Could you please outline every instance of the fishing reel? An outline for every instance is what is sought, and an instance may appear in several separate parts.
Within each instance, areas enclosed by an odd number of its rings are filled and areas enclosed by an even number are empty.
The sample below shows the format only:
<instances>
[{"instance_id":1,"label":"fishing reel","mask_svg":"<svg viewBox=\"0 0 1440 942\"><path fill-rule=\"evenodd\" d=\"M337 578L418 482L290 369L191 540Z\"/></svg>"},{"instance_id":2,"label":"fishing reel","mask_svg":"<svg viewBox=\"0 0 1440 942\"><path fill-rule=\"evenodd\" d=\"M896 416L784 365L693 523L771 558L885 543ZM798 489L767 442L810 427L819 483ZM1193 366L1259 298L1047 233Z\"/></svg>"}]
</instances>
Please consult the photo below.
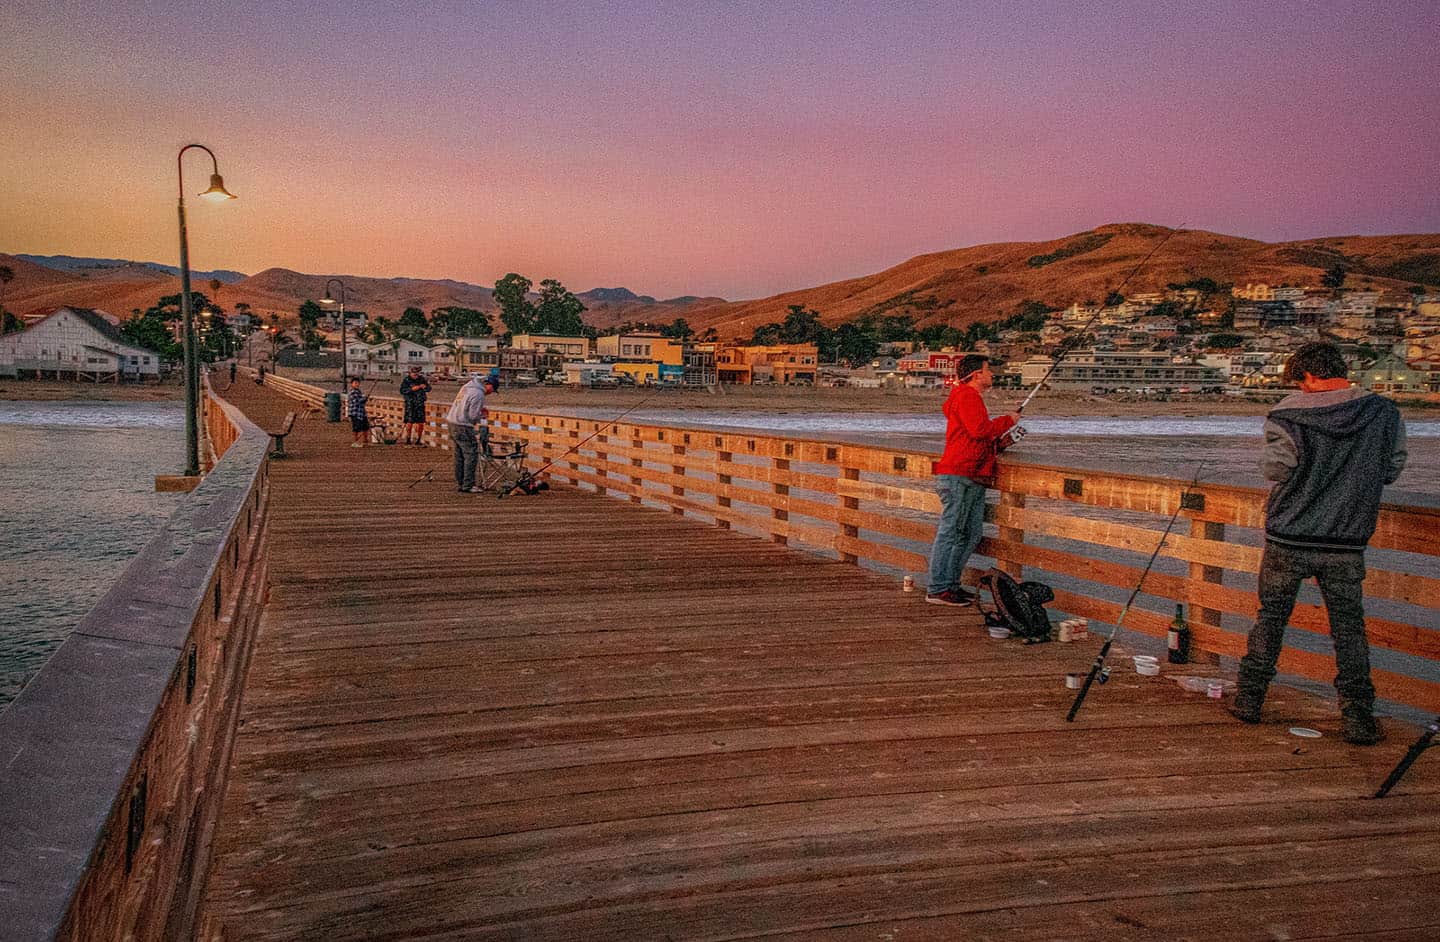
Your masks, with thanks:
<instances>
[{"instance_id":1,"label":"fishing reel","mask_svg":"<svg viewBox=\"0 0 1440 942\"><path fill-rule=\"evenodd\" d=\"M1096 678L1097 682L1102 685L1106 683L1110 677L1112 667L1106 666L1101 669Z\"/></svg>"},{"instance_id":2,"label":"fishing reel","mask_svg":"<svg viewBox=\"0 0 1440 942\"><path fill-rule=\"evenodd\" d=\"M1028 431L1024 426L1017 424L1008 429L1003 435L1001 445L1002 448L1007 448L1016 444L1028 435Z\"/></svg>"}]
</instances>

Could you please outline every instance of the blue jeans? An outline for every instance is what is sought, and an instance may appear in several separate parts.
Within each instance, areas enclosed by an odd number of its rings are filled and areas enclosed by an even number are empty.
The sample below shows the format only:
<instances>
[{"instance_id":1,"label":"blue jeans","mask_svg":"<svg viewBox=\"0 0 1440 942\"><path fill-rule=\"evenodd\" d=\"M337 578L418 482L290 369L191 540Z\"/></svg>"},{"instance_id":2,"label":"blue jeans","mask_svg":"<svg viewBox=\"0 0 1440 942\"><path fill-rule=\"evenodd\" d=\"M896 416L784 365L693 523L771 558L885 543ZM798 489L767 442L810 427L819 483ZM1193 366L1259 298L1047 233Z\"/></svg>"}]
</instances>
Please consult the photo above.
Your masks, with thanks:
<instances>
[{"instance_id":1,"label":"blue jeans","mask_svg":"<svg viewBox=\"0 0 1440 942\"><path fill-rule=\"evenodd\" d=\"M960 589L964 566L982 538L986 487L962 475L937 475L935 487L942 503L942 510L930 559L928 593L933 594L943 591Z\"/></svg>"},{"instance_id":2,"label":"blue jeans","mask_svg":"<svg viewBox=\"0 0 1440 942\"><path fill-rule=\"evenodd\" d=\"M454 459L454 470L457 487L462 490L468 490L474 486L478 457L478 444L475 429L470 426L451 424L450 430Z\"/></svg>"},{"instance_id":3,"label":"blue jeans","mask_svg":"<svg viewBox=\"0 0 1440 942\"><path fill-rule=\"evenodd\" d=\"M1266 541L1258 581L1259 614L1247 641L1247 653L1240 662L1238 684L1241 695L1260 701L1275 675L1287 622L1293 610L1301 582L1310 576L1316 579L1326 606L1337 665L1335 684L1342 709L1350 705L1368 712L1376 698L1370 674L1368 641L1366 637L1362 601L1362 584L1366 573L1363 552L1310 550Z\"/></svg>"}]
</instances>

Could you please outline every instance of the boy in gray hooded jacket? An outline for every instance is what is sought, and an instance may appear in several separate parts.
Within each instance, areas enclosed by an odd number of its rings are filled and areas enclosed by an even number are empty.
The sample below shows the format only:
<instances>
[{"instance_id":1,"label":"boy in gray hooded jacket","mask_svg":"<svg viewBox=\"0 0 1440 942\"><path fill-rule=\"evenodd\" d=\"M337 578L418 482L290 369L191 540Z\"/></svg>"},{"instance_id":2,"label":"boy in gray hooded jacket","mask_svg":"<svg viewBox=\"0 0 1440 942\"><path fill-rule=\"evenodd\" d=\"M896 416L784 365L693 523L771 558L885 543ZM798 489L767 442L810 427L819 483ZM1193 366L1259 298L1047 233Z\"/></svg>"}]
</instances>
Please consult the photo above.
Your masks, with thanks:
<instances>
[{"instance_id":1,"label":"boy in gray hooded jacket","mask_svg":"<svg viewBox=\"0 0 1440 942\"><path fill-rule=\"evenodd\" d=\"M1315 577L1325 603L1337 660L1336 685L1346 742L1363 745L1375 744L1384 737L1373 716L1375 693L1371 680L1362 601L1364 550L1377 525L1382 487L1398 478L1406 459L1404 426L1396 406L1388 399L1349 385L1345 361L1335 344L1320 342L1303 345L1286 363L1284 380L1298 384L1301 391L1282 400L1267 416L1262 470L1267 480L1275 481L1266 505L1265 544L1258 584L1260 610L1240 666L1237 698L1230 712L1245 723L1259 723L1265 693L1274 675L1285 629L1303 579Z\"/></svg>"}]
</instances>

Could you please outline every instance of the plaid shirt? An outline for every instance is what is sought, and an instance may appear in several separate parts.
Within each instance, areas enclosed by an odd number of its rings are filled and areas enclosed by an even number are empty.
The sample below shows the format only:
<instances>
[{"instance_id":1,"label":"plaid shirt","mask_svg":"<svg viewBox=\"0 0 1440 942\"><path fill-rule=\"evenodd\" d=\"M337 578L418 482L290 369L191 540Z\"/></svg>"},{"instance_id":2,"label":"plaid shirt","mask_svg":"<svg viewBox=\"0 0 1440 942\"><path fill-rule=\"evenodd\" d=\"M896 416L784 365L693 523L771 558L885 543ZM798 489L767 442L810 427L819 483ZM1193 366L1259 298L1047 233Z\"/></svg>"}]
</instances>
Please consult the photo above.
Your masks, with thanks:
<instances>
[{"instance_id":1,"label":"plaid shirt","mask_svg":"<svg viewBox=\"0 0 1440 942\"><path fill-rule=\"evenodd\" d=\"M362 391L358 389L353 389L349 392L348 399L348 413L351 418L368 418L366 411L365 397Z\"/></svg>"}]
</instances>

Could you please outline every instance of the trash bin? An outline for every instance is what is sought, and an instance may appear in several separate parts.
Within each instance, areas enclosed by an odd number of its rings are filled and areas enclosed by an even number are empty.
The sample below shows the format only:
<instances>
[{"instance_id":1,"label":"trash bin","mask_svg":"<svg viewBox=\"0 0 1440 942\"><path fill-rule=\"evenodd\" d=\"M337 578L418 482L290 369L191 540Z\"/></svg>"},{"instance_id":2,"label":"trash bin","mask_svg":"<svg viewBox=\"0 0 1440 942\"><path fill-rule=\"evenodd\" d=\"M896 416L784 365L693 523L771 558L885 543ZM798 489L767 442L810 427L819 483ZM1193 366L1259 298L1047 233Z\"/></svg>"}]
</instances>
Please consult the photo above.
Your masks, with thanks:
<instances>
[{"instance_id":1,"label":"trash bin","mask_svg":"<svg viewBox=\"0 0 1440 942\"><path fill-rule=\"evenodd\" d=\"M341 395L337 392L327 392L324 397L327 421L333 423L341 421Z\"/></svg>"}]
</instances>

